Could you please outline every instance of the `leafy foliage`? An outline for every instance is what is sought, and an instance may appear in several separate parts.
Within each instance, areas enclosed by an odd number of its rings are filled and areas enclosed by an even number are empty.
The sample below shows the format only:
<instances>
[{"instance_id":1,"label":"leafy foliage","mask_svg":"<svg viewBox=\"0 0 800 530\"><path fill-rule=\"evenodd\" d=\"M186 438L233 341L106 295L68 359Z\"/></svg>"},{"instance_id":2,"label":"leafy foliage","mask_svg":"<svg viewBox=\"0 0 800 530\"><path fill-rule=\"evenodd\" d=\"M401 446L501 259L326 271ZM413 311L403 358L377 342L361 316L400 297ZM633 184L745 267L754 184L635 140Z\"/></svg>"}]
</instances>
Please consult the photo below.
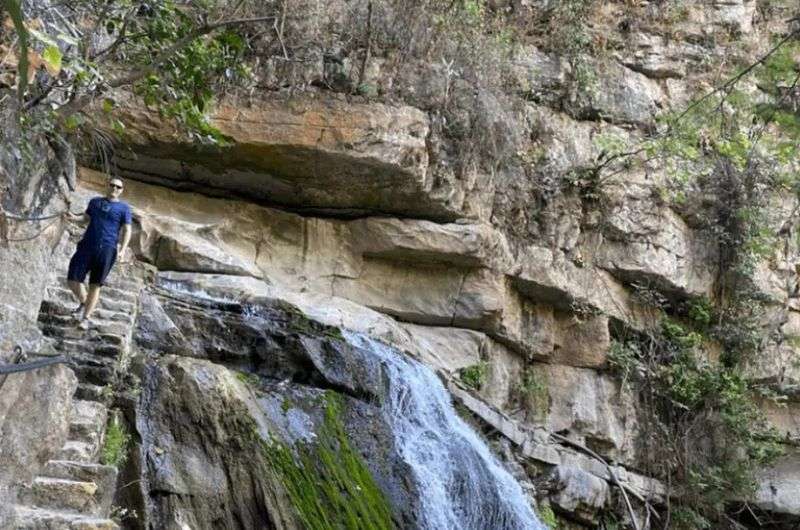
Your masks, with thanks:
<instances>
[{"instance_id":1,"label":"leafy foliage","mask_svg":"<svg viewBox=\"0 0 800 530\"><path fill-rule=\"evenodd\" d=\"M488 363L482 360L477 363L459 370L459 377L465 385L476 390L480 390L483 386L485 384L488 371Z\"/></svg>"},{"instance_id":2,"label":"leafy foliage","mask_svg":"<svg viewBox=\"0 0 800 530\"><path fill-rule=\"evenodd\" d=\"M781 454L780 437L768 425L755 400L757 389L738 366L719 363L707 358L707 337L702 333L707 321L705 308L699 304L689 311L699 317L699 322L690 323L663 316L660 329L613 343L609 356L610 365L638 392L643 405L641 415L648 438L642 441L645 467L656 476L667 477L669 482L677 485L679 501L674 503L674 518L679 528L703 528L724 517L726 505L729 500L746 498L755 491L754 473Z\"/></svg>"},{"instance_id":3,"label":"leafy foliage","mask_svg":"<svg viewBox=\"0 0 800 530\"><path fill-rule=\"evenodd\" d=\"M51 131L68 133L89 132L95 125L92 114L84 112L92 103L100 101L106 114L113 115L117 88L132 89L145 103L176 122L199 141L218 142L225 139L208 123L207 116L213 99L226 85L247 83L251 73L241 60L248 46L242 25L271 18L229 19L225 16L237 11L224 0L207 0L187 3L170 0L81 0L71 3L69 10L41 10L36 3L24 4L19 14L23 19L15 36L30 36L34 61L27 77L20 63L16 77L25 116L35 114L48 123ZM11 48L15 34L3 34L0 44ZM121 124L111 118L112 130L123 133ZM247 7L247 2L237 2L238 8Z\"/></svg>"}]
</instances>

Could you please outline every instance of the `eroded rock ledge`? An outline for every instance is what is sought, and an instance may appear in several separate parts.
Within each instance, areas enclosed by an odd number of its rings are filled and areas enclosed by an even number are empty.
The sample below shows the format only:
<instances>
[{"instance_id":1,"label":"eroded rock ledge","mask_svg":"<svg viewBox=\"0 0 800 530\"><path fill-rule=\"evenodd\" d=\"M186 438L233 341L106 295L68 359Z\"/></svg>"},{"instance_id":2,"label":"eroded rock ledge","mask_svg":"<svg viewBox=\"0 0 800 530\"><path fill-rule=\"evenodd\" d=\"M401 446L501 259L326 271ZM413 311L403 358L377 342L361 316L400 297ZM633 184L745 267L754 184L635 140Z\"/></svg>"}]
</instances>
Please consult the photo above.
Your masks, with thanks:
<instances>
[{"instance_id":1,"label":"eroded rock ledge","mask_svg":"<svg viewBox=\"0 0 800 530\"><path fill-rule=\"evenodd\" d=\"M430 126L426 114L413 107L350 103L336 99L304 99L260 102L252 106L230 102L219 106L210 122L230 139L230 144L220 147L207 148L182 136L154 114L134 105L122 105L114 115L126 124L125 144L117 148L113 161L122 175L179 189L194 190L213 196L239 196L249 200L313 213L347 217L380 214L391 214L445 221L457 219L462 205L455 190L439 189L429 165L426 142Z\"/></svg>"}]
</instances>

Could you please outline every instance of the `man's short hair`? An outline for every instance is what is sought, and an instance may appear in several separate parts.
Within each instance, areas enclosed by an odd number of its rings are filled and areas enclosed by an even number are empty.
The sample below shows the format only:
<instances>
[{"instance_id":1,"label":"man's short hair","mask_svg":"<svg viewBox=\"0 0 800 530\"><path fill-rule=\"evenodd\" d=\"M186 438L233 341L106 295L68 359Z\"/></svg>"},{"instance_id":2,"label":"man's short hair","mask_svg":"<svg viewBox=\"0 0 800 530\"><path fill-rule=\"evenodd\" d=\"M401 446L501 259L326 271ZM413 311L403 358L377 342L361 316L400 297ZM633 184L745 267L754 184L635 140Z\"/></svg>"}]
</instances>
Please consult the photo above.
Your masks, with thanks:
<instances>
[{"instance_id":1,"label":"man's short hair","mask_svg":"<svg viewBox=\"0 0 800 530\"><path fill-rule=\"evenodd\" d=\"M107 182L110 184L111 183L115 181L119 181L120 184L124 186L124 182L122 178L121 177L113 176L115 177L110 177Z\"/></svg>"}]
</instances>

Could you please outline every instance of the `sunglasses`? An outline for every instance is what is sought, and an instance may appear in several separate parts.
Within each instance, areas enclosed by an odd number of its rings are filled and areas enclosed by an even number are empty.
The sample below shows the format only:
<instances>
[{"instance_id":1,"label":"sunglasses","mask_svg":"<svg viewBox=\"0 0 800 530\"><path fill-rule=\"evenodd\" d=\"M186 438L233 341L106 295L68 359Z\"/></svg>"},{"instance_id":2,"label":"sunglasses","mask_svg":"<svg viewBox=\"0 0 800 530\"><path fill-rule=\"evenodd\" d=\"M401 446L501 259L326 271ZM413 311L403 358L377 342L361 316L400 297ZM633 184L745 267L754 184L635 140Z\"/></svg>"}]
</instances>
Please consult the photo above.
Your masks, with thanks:
<instances>
[{"instance_id":1,"label":"sunglasses","mask_svg":"<svg viewBox=\"0 0 800 530\"><path fill-rule=\"evenodd\" d=\"M122 185L114 184L109 184L110 187L117 189L123 189L123 187Z\"/></svg>"}]
</instances>

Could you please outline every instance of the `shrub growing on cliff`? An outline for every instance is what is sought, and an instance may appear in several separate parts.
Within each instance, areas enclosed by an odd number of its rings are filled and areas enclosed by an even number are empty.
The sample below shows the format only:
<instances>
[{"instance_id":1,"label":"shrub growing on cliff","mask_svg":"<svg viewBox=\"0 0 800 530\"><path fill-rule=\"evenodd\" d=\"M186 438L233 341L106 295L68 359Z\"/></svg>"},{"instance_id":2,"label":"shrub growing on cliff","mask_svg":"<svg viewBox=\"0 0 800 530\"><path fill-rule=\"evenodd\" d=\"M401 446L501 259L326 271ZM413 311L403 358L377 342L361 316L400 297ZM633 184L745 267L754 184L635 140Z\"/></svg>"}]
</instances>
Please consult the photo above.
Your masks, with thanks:
<instances>
[{"instance_id":1,"label":"shrub growing on cliff","mask_svg":"<svg viewBox=\"0 0 800 530\"><path fill-rule=\"evenodd\" d=\"M91 132L96 124L95 115L106 114L114 131L123 132L124 126L112 117L117 89L128 89L139 95L145 103L178 123L202 141L218 141L222 139L205 117L213 96L227 84L243 80L249 74L240 61L247 44L242 25L273 21L277 15L272 9L261 9L261 16L243 17L238 15L240 9L248 9L247 2L238 2L236 8L224 0L208 0L197 3L181 3L170 0L83 0L71 3L69 10L32 1L4 0L3 6L10 15L15 31L0 33L0 45L11 59L4 62L6 80L15 85L23 120L49 124L49 134L71 134L77 132ZM90 112L85 111L95 103L102 103Z\"/></svg>"},{"instance_id":2,"label":"shrub growing on cliff","mask_svg":"<svg viewBox=\"0 0 800 530\"><path fill-rule=\"evenodd\" d=\"M101 460L103 464L113 466L119 468L126 462L131 437L117 413L114 413L109 420L106 431L103 448L101 454Z\"/></svg>"},{"instance_id":3,"label":"shrub growing on cliff","mask_svg":"<svg viewBox=\"0 0 800 530\"><path fill-rule=\"evenodd\" d=\"M469 387L476 390L480 390L485 383L489 367L486 361L481 360L478 363L459 369L459 377L462 382Z\"/></svg>"}]
</instances>

